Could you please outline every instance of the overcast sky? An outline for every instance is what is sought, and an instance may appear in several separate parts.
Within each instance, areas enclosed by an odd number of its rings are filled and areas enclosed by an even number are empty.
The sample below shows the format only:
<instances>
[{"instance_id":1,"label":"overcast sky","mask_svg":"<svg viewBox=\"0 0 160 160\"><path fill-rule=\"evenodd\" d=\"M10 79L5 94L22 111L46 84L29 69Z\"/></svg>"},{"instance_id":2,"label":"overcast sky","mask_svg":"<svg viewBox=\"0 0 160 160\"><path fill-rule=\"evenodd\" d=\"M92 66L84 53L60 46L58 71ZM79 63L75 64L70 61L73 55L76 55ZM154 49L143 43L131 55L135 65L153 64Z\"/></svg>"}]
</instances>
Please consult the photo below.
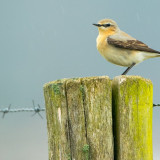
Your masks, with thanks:
<instances>
[{"instance_id":1,"label":"overcast sky","mask_svg":"<svg viewBox=\"0 0 160 160\"><path fill-rule=\"evenodd\" d=\"M44 83L58 79L74 77L96 76L107 75L111 78L121 74L126 68L117 66L106 61L98 52L96 48L96 38L98 34L97 28L91 25L104 18L110 18L115 20L121 29L152 47L153 49L160 50L160 22L159 18L160 12L159 8L160 4L160 0L136 0L132 1L124 0L119 1L113 0L102 0L98 1L94 0L90 1L82 0L79 1L73 0L0 0L0 108L5 108L11 103L13 107L32 107L32 99L43 107L44 106L43 87ZM31 117L32 113L7 114L4 119L0 119L0 160L48 160L47 128L45 117L45 113L42 113L44 120L37 116ZM145 61L133 68L129 73L131 75L138 75L152 80L154 87L154 103L160 103L160 58L156 58ZM154 160L160 160L160 108L154 108L153 115L153 134Z\"/></svg>"}]
</instances>

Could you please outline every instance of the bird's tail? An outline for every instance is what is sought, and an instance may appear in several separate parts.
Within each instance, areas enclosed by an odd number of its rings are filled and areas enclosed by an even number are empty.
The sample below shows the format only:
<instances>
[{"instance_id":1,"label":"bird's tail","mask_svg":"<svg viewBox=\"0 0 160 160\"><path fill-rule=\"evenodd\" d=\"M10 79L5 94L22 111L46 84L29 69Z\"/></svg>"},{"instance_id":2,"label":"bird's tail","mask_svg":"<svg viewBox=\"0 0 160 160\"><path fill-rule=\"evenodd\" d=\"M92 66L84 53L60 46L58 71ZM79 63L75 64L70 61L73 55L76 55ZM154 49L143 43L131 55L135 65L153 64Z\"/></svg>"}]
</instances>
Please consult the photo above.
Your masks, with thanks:
<instances>
[{"instance_id":1,"label":"bird's tail","mask_svg":"<svg viewBox=\"0 0 160 160\"><path fill-rule=\"evenodd\" d=\"M151 58L160 57L160 53L157 53L145 52L144 55L146 58L146 59Z\"/></svg>"}]
</instances>

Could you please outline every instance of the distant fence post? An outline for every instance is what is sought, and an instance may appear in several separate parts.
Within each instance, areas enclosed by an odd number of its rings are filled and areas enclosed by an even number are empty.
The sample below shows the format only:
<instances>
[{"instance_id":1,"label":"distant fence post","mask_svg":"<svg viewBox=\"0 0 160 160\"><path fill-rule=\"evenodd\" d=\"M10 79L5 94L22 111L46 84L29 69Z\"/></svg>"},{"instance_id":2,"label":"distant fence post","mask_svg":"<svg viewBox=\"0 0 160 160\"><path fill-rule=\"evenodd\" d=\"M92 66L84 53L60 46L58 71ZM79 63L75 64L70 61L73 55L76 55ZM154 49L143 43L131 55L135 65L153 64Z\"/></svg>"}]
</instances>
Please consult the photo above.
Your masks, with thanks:
<instances>
[{"instance_id":1,"label":"distant fence post","mask_svg":"<svg viewBox=\"0 0 160 160\"><path fill-rule=\"evenodd\" d=\"M111 81L107 76L102 76L100 77L76 78L59 80L48 83L44 86L44 91L46 110L48 132L49 154L49 160L152 160L152 114L153 104L152 100L153 96L153 89L151 81L137 76L118 76Z\"/></svg>"},{"instance_id":2,"label":"distant fence post","mask_svg":"<svg viewBox=\"0 0 160 160\"><path fill-rule=\"evenodd\" d=\"M100 77L81 78L73 79L67 79L54 81L49 83L44 86L44 91L46 108L47 124L48 128L49 148L49 159L52 160L113 160L113 141L112 118L112 87L111 80L105 76Z\"/></svg>"},{"instance_id":3,"label":"distant fence post","mask_svg":"<svg viewBox=\"0 0 160 160\"><path fill-rule=\"evenodd\" d=\"M137 76L120 76L115 78L114 79L112 84L113 90L112 94L113 106L113 114L114 130L114 134L115 138L114 143L115 148L114 149L115 160L153 160L152 149L152 125L153 95L153 87L151 81Z\"/></svg>"}]
</instances>

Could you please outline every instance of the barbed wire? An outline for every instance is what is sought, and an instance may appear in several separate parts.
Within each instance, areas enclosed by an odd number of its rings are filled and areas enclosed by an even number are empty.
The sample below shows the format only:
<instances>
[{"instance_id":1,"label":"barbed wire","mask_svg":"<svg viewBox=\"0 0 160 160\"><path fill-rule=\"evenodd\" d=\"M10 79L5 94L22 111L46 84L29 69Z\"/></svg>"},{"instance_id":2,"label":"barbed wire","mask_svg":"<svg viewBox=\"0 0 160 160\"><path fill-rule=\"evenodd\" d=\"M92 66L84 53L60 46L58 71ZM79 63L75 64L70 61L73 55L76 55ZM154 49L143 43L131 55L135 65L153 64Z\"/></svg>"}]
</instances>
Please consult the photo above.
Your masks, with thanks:
<instances>
[{"instance_id":1,"label":"barbed wire","mask_svg":"<svg viewBox=\"0 0 160 160\"><path fill-rule=\"evenodd\" d=\"M160 106L160 104L153 104L153 107L157 107Z\"/></svg>"},{"instance_id":2,"label":"barbed wire","mask_svg":"<svg viewBox=\"0 0 160 160\"><path fill-rule=\"evenodd\" d=\"M30 116L32 116L32 117L37 114L43 119L42 114L41 116L40 112L45 111L45 108L41 108L39 104L38 103L36 107L33 99L32 101L32 105L33 104L32 108L17 108L11 109L11 103L7 108L1 109L0 108L0 112L4 113L2 114L2 118L4 118L6 114L16 112L34 112L34 114ZM153 107L160 107L160 104L153 104Z\"/></svg>"},{"instance_id":3,"label":"barbed wire","mask_svg":"<svg viewBox=\"0 0 160 160\"><path fill-rule=\"evenodd\" d=\"M42 114L41 116L40 112L45 111L45 108L41 108L39 104L36 106L35 105L34 100L32 100L32 104L33 104L32 108L17 108L11 109L11 103L7 108L1 109L0 108L0 112L4 113L2 114L2 118L4 118L6 114L16 112L34 112L34 115L33 113L32 117L37 114L43 119Z\"/></svg>"}]
</instances>

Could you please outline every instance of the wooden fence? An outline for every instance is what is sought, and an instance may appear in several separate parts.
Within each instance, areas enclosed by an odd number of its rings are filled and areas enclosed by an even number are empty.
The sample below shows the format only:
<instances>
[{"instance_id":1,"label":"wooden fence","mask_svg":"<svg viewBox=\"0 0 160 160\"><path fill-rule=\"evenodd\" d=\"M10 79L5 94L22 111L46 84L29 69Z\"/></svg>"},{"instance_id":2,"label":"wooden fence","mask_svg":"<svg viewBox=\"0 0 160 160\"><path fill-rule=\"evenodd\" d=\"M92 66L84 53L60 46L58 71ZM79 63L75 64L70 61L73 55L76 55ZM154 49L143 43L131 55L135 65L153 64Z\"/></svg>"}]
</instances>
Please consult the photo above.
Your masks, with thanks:
<instances>
[{"instance_id":1,"label":"wooden fence","mask_svg":"<svg viewBox=\"0 0 160 160\"><path fill-rule=\"evenodd\" d=\"M152 160L152 114L153 104L152 100L153 96L153 87L151 81L137 76L119 76L111 80L106 76L101 76L99 77L76 78L70 79L63 79L47 83L44 87L44 91L46 110L48 132L49 154L49 159L52 160Z\"/></svg>"}]
</instances>

